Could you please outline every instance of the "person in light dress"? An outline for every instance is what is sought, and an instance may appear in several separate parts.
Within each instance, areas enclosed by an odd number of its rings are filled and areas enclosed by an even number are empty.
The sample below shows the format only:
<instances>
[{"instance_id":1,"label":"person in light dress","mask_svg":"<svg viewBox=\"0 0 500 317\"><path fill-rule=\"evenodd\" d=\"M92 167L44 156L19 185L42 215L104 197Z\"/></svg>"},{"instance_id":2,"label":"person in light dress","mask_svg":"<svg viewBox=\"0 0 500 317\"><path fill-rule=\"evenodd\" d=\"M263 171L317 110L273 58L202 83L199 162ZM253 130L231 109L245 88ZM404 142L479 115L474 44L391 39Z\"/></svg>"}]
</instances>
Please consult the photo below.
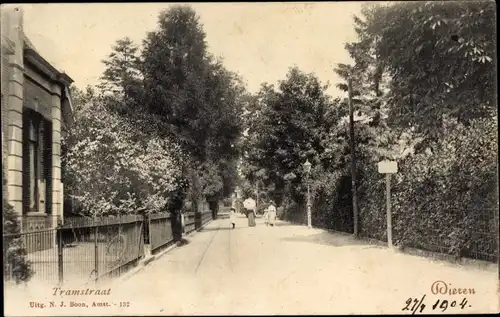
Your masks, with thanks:
<instances>
[{"instance_id":1,"label":"person in light dress","mask_svg":"<svg viewBox=\"0 0 500 317\"><path fill-rule=\"evenodd\" d=\"M266 212L267 216L266 220L269 225L274 226L276 218L276 215L277 211L274 202L271 200Z\"/></svg>"},{"instance_id":2,"label":"person in light dress","mask_svg":"<svg viewBox=\"0 0 500 317\"><path fill-rule=\"evenodd\" d=\"M232 229L236 228L235 227L236 219L236 212L235 208L231 207L230 212L230 221L232 225Z\"/></svg>"},{"instance_id":3,"label":"person in light dress","mask_svg":"<svg viewBox=\"0 0 500 317\"><path fill-rule=\"evenodd\" d=\"M243 203L248 220L248 225L251 227L255 227L256 225L255 219L256 215L256 204L255 200L249 197Z\"/></svg>"},{"instance_id":4,"label":"person in light dress","mask_svg":"<svg viewBox=\"0 0 500 317\"><path fill-rule=\"evenodd\" d=\"M235 228L236 220L237 201L237 197L235 193L233 196L232 204L230 210L230 222L232 226L232 230L233 229Z\"/></svg>"}]
</instances>

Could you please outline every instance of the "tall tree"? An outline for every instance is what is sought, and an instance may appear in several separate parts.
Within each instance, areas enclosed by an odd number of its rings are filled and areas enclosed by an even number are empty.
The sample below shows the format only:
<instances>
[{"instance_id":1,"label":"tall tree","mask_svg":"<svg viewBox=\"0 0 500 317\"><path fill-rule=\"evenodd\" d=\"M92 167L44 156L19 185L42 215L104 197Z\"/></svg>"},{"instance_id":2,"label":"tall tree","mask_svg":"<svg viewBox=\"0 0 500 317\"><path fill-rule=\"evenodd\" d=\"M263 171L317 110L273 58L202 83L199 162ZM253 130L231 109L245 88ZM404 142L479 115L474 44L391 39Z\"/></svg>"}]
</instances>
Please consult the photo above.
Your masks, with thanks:
<instances>
[{"instance_id":1,"label":"tall tree","mask_svg":"<svg viewBox=\"0 0 500 317\"><path fill-rule=\"evenodd\" d=\"M146 102L151 112L161 116L167 125L168 132L173 133L179 138L184 146L193 157L201 161L204 159L203 146L206 140L205 132L209 124L204 115L204 80L206 76L208 60L206 49L205 34L196 12L190 6L175 6L160 13L158 23L159 29L148 34L144 42L143 59L143 70L145 90L148 92Z\"/></svg>"},{"instance_id":2,"label":"tall tree","mask_svg":"<svg viewBox=\"0 0 500 317\"><path fill-rule=\"evenodd\" d=\"M294 199L300 202L303 198L302 165L307 159L317 166L322 164L319 156L324 150L321 138L322 133L328 133L332 126L327 120L329 119L327 115L330 104L329 98L325 93L325 88L314 75L301 72L297 67L289 69L286 80L279 81L278 92L272 86L264 85L254 101L249 104L249 111L254 113L247 122L248 134L246 145L246 176L253 181L262 180L266 186L271 186L278 201L280 201L287 181L292 182L295 186L292 194Z\"/></svg>"},{"instance_id":3,"label":"tall tree","mask_svg":"<svg viewBox=\"0 0 500 317\"><path fill-rule=\"evenodd\" d=\"M234 189L238 180L237 164L240 154L239 139L242 132L242 115L243 107L247 100L245 90L238 76L224 68L221 61L215 61L209 65L209 71L207 72L205 101L208 111L206 114L207 118L210 123L209 128L205 131L207 135L207 140L205 146L206 158L216 164L218 174L222 181L221 186L217 192L216 196L228 196Z\"/></svg>"},{"instance_id":4,"label":"tall tree","mask_svg":"<svg viewBox=\"0 0 500 317\"><path fill-rule=\"evenodd\" d=\"M360 41L351 44L366 55L376 55L378 66L390 76L390 92L387 97L390 123L404 129L414 129L428 140L433 141L444 131L444 124L449 120L467 124L475 118L494 115L496 113L494 89L495 77L494 66L495 7L493 2L412 2L367 7L355 21Z\"/></svg>"},{"instance_id":5,"label":"tall tree","mask_svg":"<svg viewBox=\"0 0 500 317\"><path fill-rule=\"evenodd\" d=\"M115 45L112 46L112 52L107 56L109 57L101 62L105 65L105 70L100 79L102 83L98 86L102 91L114 94L117 97L132 97L140 87L141 73L140 69L141 63L138 52L138 46L132 42L131 38L125 37L125 38L117 40Z\"/></svg>"},{"instance_id":6,"label":"tall tree","mask_svg":"<svg viewBox=\"0 0 500 317\"><path fill-rule=\"evenodd\" d=\"M174 6L160 14L158 29L149 33L144 43L144 49L142 54L145 96L144 100L149 112L161 118L163 124L162 133L174 135L180 142L186 152L190 154L192 162L191 167L199 172L201 190L207 198L215 199L231 190L235 185L231 179L236 179L236 170L234 162L239 158L238 139L241 133L240 115L243 108L245 90L238 76L225 68L220 60L216 59L207 52L203 28L195 11L190 6Z\"/></svg>"}]
</instances>

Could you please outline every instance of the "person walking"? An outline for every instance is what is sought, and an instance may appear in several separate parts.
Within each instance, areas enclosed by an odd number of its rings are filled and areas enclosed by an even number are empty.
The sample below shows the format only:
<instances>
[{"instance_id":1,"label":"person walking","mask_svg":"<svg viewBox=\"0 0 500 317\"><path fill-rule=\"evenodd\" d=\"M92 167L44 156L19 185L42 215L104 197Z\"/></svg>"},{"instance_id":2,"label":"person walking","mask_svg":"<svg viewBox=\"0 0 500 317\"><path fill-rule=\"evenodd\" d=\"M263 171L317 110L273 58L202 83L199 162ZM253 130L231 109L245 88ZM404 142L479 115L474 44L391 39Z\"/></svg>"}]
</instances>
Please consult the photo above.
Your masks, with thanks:
<instances>
[{"instance_id":1,"label":"person walking","mask_svg":"<svg viewBox=\"0 0 500 317\"><path fill-rule=\"evenodd\" d=\"M271 199L270 204L267 209L267 214L268 220L267 218L268 223L272 226L274 226L276 218L276 213L277 211L274 203Z\"/></svg>"},{"instance_id":2,"label":"person walking","mask_svg":"<svg viewBox=\"0 0 500 317\"><path fill-rule=\"evenodd\" d=\"M255 200L251 198L247 198L244 202L244 207L247 215L249 228L250 227L252 227L256 226L255 218L256 214L256 204Z\"/></svg>"},{"instance_id":3,"label":"person walking","mask_svg":"<svg viewBox=\"0 0 500 317\"><path fill-rule=\"evenodd\" d=\"M237 205L238 203L237 195L235 192L232 196L232 199L230 211L230 220L233 229L235 228L236 218Z\"/></svg>"},{"instance_id":4,"label":"person walking","mask_svg":"<svg viewBox=\"0 0 500 317\"><path fill-rule=\"evenodd\" d=\"M231 207L230 210L230 221L232 225L232 229L236 228L235 227L236 219L236 209L233 207Z\"/></svg>"}]
</instances>

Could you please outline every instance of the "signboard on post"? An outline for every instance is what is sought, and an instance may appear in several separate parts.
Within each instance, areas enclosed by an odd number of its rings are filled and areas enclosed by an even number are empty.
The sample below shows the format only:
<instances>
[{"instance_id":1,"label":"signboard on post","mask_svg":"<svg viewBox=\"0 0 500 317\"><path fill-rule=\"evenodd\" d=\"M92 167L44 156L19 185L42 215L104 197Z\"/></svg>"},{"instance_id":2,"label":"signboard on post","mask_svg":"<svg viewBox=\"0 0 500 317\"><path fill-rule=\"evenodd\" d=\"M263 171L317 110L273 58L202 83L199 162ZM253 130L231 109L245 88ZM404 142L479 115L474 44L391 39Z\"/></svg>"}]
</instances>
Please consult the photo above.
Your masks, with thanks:
<instances>
[{"instance_id":1,"label":"signboard on post","mask_svg":"<svg viewBox=\"0 0 500 317\"><path fill-rule=\"evenodd\" d=\"M378 163L378 172L382 174L386 174L386 193L387 215L387 238L389 247L392 248L393 244L392 243L392 223L391 204L390 200L391 194L390 196L391 187L390 183L391 179L391 174L397 173L398 169L397 162L393 161L382 161Z\"/></svg>"},{"instance_id":2,"label":"signboard on post","mask_svg":"<svg viewBox=\"0 0 500 317\"><path fill-rule=\"evenodd\" d=\"M397 163L396 161L382 161L378 163L378 172L382 174L393 174L398 172L398 168Z\"/></svg>"}]
</instances>

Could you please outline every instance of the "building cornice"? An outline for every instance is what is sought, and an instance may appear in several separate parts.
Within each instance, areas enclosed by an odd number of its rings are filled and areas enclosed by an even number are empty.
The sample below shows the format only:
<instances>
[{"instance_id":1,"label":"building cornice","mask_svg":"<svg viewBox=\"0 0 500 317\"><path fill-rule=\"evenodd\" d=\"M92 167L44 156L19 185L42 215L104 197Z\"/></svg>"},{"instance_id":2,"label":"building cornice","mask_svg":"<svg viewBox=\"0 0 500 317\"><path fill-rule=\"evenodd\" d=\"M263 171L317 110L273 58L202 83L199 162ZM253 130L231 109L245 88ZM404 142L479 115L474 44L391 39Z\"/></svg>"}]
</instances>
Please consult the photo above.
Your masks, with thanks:
<instances>
[{"instance_id":1,"label":"building cornice","mask_svg":"<svg viewBox=\"0 0 500 317\"><path fill-rule=\"evenodd\" d=\"M67 124L71 126L74 121L73 114L72 103L69 88L73 81L66 73L60 72L42 57L32 48L24 48L24 61L31 66L47 78L52 83L61 86L61 114Z\"/></svg>"},{"instance_id":2,"label":"building cornice","mask_svg":"<svg viewBox=\"0 0 500 317\"><path fill-rule=\"evenodd\" d=\"M34 50L30 48L24 48L24 56L25 60L43 74L49 78L51 82L59 84L65 87L70 85L74 82L67 74L60 72L53 66L48 62Z\"/></svg>"}]
</instances>

